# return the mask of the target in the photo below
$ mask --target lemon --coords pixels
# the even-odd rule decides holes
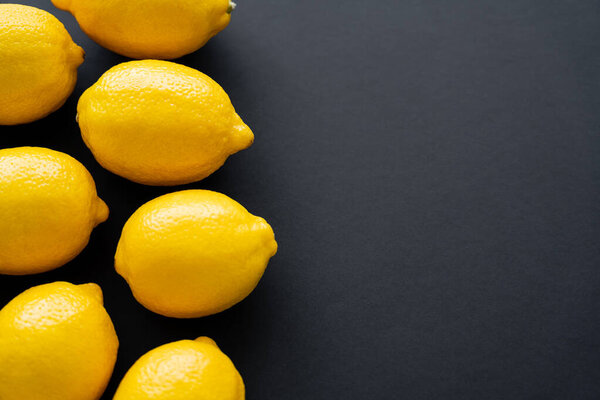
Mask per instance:
[[[152,350],[141,357],[125,375],[115,395],[113,400],[149,400],[153,399],[168,400],[245,400],[245,390],[243,380],[230,359],[220,350],[212,339],[205,337],[200,337],[194,341],[190,340],[184,340],[166,344]]]
[[[31,288],[16,297],[0,311],[0,400],[96,400],[100,398],[110,378],[117,357],[118,341],[112,322],[103,305],[102,290],[95,284],[74,285],[66,282],[56,282]]]
[[[219,168],[230,155],[250,146],[254,137],[252,132],[235,111],[225,91],[209,77],[194,69],[171,62],[154,60],[144,60],[120,64],[109,70],[79,98],[78,119],[83,139],[101,165],[112,172],[135,182],[152,185],[172,185],[190,183],[204,178]]]
[[[48,12],[32,7],[14,4],[0,4],[0,125],[11,125],[27,123],[40,119],[61,107],[74,89],[77,78],[77,67],[83,63],[84,51],[74,43],[62,23]]]
[[[226,27],[230,23],[231,13],[235,4],[229,0],[52,0],[55,6],[72,13],[85,33],[102,46],[127,57],[136,58],[173,59],[195,51],[204,45],[208,40]]]
[[[277,247],[272,229],[264,219],[251,214],[237,202],[222,194],[205,190],[187,190],[164,195],[145,204],[136,211],[125,224],[117,249],[115,260],[116,271],[128,282],[136,299],[149,310],[169,317],[192,318],[213,314],[229,308],[243,299],[255,288],[263,274],[270,258],[276,253]]]
[[[97,195],[93,178],[82,164],[66,154],[45,148],[27,147],[0,149],[0,273],[17,275],[43,272],[61,266],[76,256],[88,243],[90,234],[93,228],[108,218],[108,207]]]

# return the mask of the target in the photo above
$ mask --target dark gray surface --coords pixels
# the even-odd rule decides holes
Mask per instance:
[[[135,303],[125,282],[115,273],[111,263],[120,231],[129,214],[146,201],[177,188],[151,188],[131,183],[102,170],[82,143],[74,118],[77,99],[105,70],[125,59],[99,47],[82,34],[72,17],[43,0],[23,2],[49,10],[65,23],[75,40],[88,53],[74,95],[60,111],[35,124],[0,129],[0,147],[27,145],[47,146],[74,155],[90,169],[111,211],[110,219],[95,230],[89,246],[75,261],[56,271],[32,277],[0,277],[0,304],[32,285],[59,280],[100,283],[122,344],[115,372],[104,399],[110,399],[123,374],[141,354],[167,341],[210,335],[234,361],[246,381],[248,400],[365,399],[600,399],[600,208],[600,2],[579,0],[428,1],[364,0],[240,1],[229,28],[196,53],[179,60],[210,75],[228,91],[238,111],[257,135],[253,147],[231,158],[223,168],[205,181],[185,187],[212,189],[226,193],[272,223],[281,249],[254,294],[233,309],[212,317],[183,321],[156,316]]]

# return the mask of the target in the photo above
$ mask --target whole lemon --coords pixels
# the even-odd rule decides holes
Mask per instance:
[[[98,400],[104,391],[112,373],[117,356],[118,340],[111,320],[103,306],[102,290],[95,284],[74,285],[66,282],[56,282],[31,288],[16,297],[0,311],[0,400]]]
[[[80,98],[78,106],[78,119],[83,139],[101,165],[112,172],[135,182],[152,185],[172,185],[189,183],[203,179],[219,168],[230,155],[250,146],[254,137],[252,132],[235,111],[225,91],[209,77],[194,69],[171,62],[154,60],[125,62],[110,69],[91,87]]]
[[[72,13],[85,33],[102,46],[122,55],[133,58],[173,59],[195,51],[201,47],[211,38],[226,27],[230,23],[231,13],[236,4],[228,0],[52,0],[55,6]]]
[[[15,4],[0,4],[0,125],[11,125],[27,123],[44,117],[61,107],[74,89],[77,78],[77,67],[83,63],[84,51],[74,43],[62,23],[49,13],[33,7]]]
[[[187,190],[164,195],[145,204],[136,211],[125,224],[116,252],[115,263],[116,270],[129,284],[135,298],[148,309],[165,316],[181,318],[193,318],[213,314],[229,308],[243,299],[255,288],[263,274],[269,260],[276,252],[277,246],[272,229],[264,219],[251,214],[237,202],[222,194],[205,190]]]
[[[184,340],[166,344],[152,350],[141,357],[128,371],[119,386],[113,400],[150,400],[154,399],[167,400],[245,400],[245,387],[242,379],[231,360],[219,349],[214,341],[207,337],[200,337],[194,341],[190,340]]]
[[[0,149],[0,273],[16,275],[39,273],[59,267],[74,258],[87,245],[92,229],[108,217],[108,206],[97,196],[94,180],[85,167],[73,158],[63,153],[44,148],[27,147]]]

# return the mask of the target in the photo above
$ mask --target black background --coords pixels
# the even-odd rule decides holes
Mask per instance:
[[[34,124],[0,128],[0,147],[31,145],[49,147],[76,156],[94,175],[100,196],[110,205],[110,219],[95,230],[88,247],[72,263],[52,272],[30,277],[0,277],[1,305],[30,286],[58,280],[100,283],[121,342],[117,365],[104,399],[110,399],[126,370],[143,353],[165,342],[210,335],[233,360],[246,381],[248,400],[368,399],[600,399],[600,156],[600,2],[579,0],[475,0],[433,1],[364,0],[240,1],[229,27],[201,50],[178,61],[209,74],[227,90],[238,112],[256,133],[256,144],[228,160],[224,167],[204,181],[183,187],[155,188],[131,183],[102,169],[83,144],[75,119],[76,100],[105,70],[125,59],[97,46],[81,32],[72,16],[43,1],[23,1],[50,11],[60,19],[87,53],[74,94],[60,111]],[[183,188],[205,188],[224,192],[273,224],[280,247],[258,288],[243,302],[222,314],[194,320],[175,320],[150,313],[135,302],[126,284],[113,270],[113,256],[123,223],[137,207],[156,196]]]

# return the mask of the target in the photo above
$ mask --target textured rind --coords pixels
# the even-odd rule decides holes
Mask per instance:
[[[230,23],[229,0],[67,0],[52,0],[56,7],[69,11],[74,15],[83,31],[100,45],[127,57],[141,59],[174,59],[195,51],[201,47],[211,38],[226,27]]]
[[[151,185],[177,185],[201,180],[219,168],[230,155],[252,145],[254,137],[252,132],[236,113],[227,94],[215,81],[197,70],[172,62],[152,60],[126,62],[112,68],[84,93],[78,102],[78,119],[83,139],[101,165],[112,172],[135,182]]]
[[[108,209],[105,203],[97,197],[95,183],[86,168],[76,160],[66,154],[48,149],[32,147],[22,147],[0,150],[0,273],[17,275],[43,272],[61,266],[76,256],[87,245],[93,227],[108,218]]]
[[[273,231],[265,220],[251,214],[237,202],[222,194],[205,190],[187,190],[158,197],[139,208],[125,224],[118,246],[115,261],[116,271],[126,279],[136,299],[147,308],[162,315],[179,318],[194,318],[212,314],[225,310],[242,300],[255,288],[262,276],[269,260],[278,251]]]
[[[11,125],[27,123],[44,117],[61,107],[74,89],[77,78],[77,68],[83,61],[84,51],[75,44],[62,24],[53,16],[45,11],[32,7],[13,4],[0,4],[0,125]]]
[[[12,300],[0,312],[0,400],[98,400],[104,391],[109,380],[116,360],[119,343],[112,323],[102,304],[102,296],[100,288],[96,284],[74,285],[63,281],[30,288]]]
[[[194,341],[184,340],[163,345],[143,355],[129,370],[122,381],[115,395],[113,400],[188,400],[192,399],[203,400],[245,400],[245,390],[243,380],[229,358],[221,352],[212,339],[203,337]]]

